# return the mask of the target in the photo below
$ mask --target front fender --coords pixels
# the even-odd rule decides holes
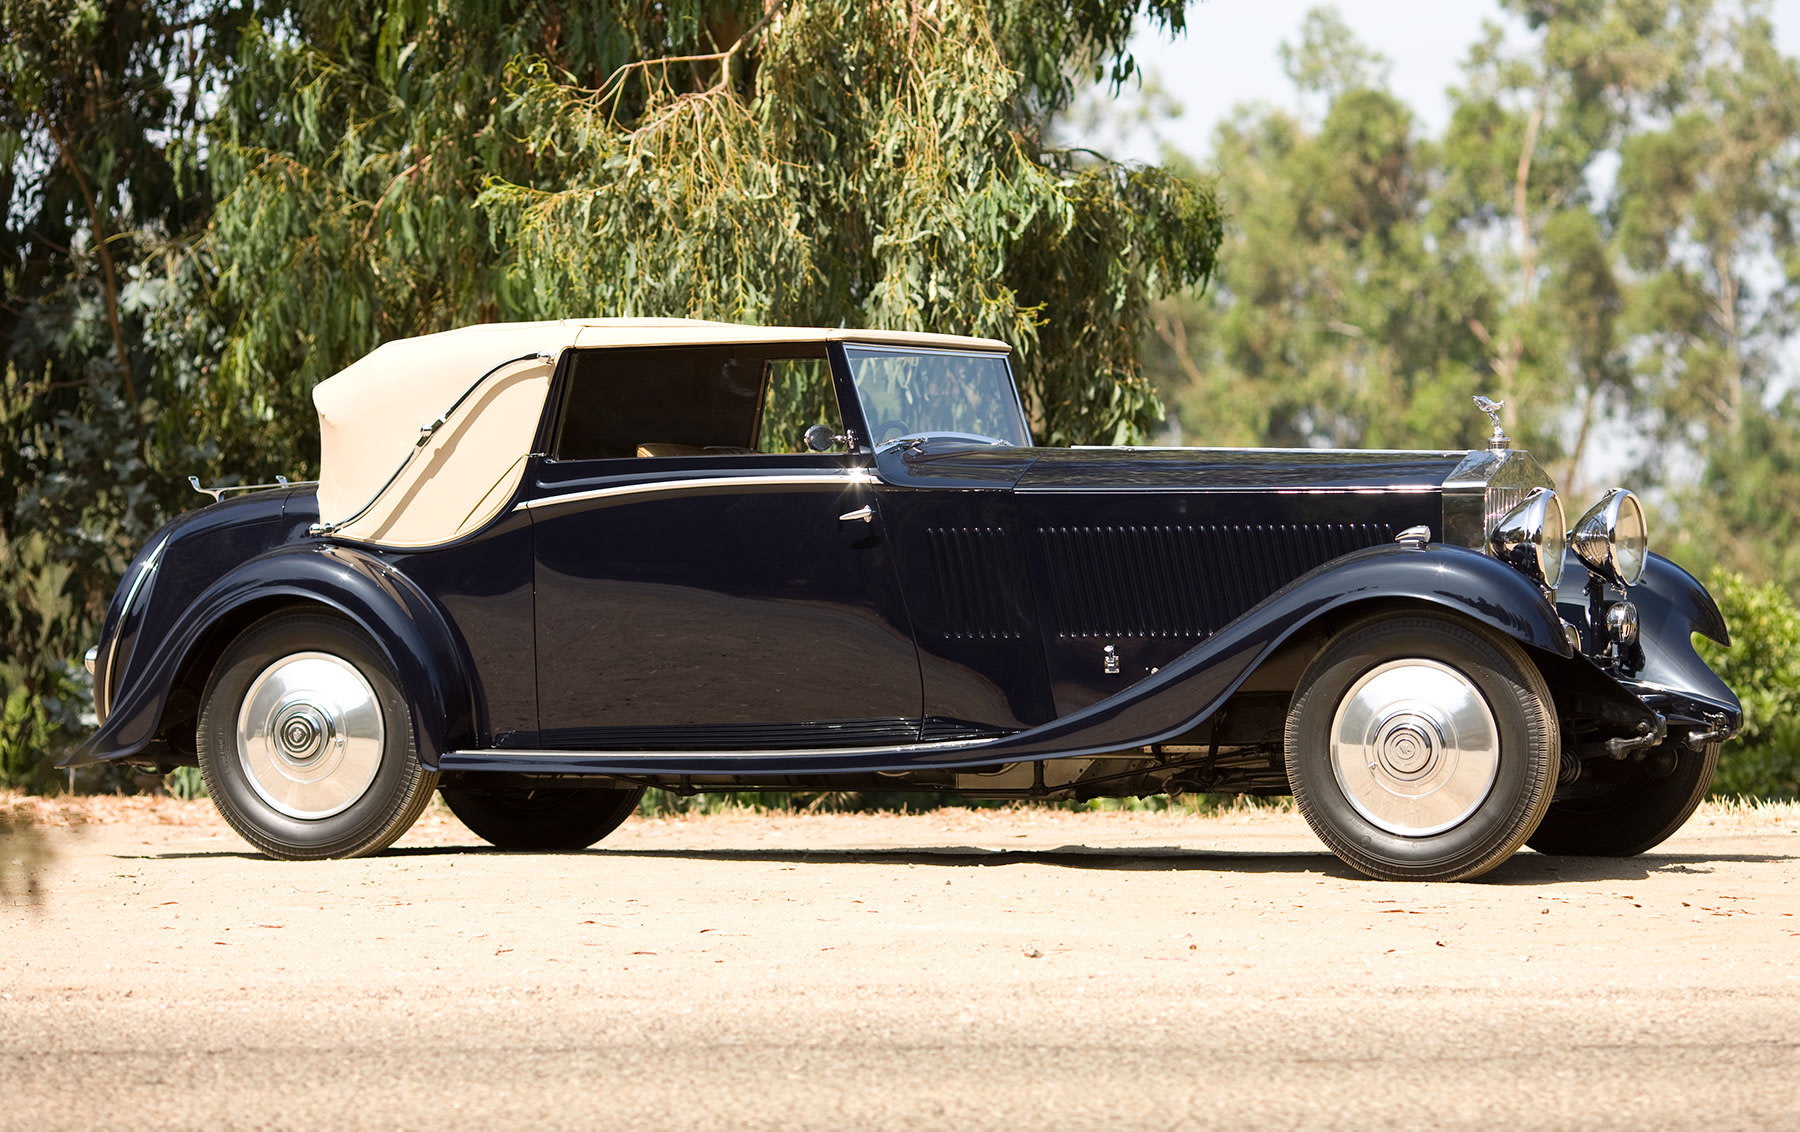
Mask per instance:
[[[1642,578],[1624,595],[1638,608],[1640,654],[1632,672],[1632,689],[1637,695],[1668,693],[1691,702],[1674,705],[1679,713],[1701,719],[1709,715],[1724,715],[1728,731],[1737,731],[1743,711],[1736,695],[1699,656],[1692,641],[1696,632],[1724,646],[1730,643],[1729,629],[1714,599],[1698,580],[1667,558],[1650,553]],[[1587,572],[1571,553],[1558,598],[1568,619],[1584,627],[1591,640],[1596,628],[1587,624]]]
[[[395,668],[412,719],[420,760],[433,768],[442,752],[474,744],[478,724],[474,692],[464,647],[442,611],[404,575],[376,557],[351,547],[316,544],[283,548],[245,562],[216,581],[182,609],[157,608],[154,594],[141,619],[142,625],[103,727],[59,765],[66,767],[129,758],[144,751],[162,729],[172,687],[193,653],[216,626],[226,625],[248,608],[309,604],[333,609],[366,632]]]
[[[1515,569],[1477,551],[1433,543],[1423,548],[1395,545],[1372,548],[1341,557],[1301,577],[1160,671],[1085,710],[996,741],[983,749],[983,756],[1007,760],[1097,754],[1167,741],[1196,727],[1218,709],[1262,662],[1299,631],[1338,610],[1366,602],[1400,600],[1446,609],[1537,649],[1562,657],[1573,655],[1555,608],[1543,590]]]

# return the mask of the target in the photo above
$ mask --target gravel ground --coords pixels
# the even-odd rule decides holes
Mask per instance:
[[[1398,885],[1367,881],[1338,864],[1292,814],[1074,813],[1026,809],[887,816],[726,814],[669,821],[635,819],[588,853],[539,855],[493,852],[437,807],[393,851],[369,860],[288,864],[258,857],[201,804],[161,799],[0,799],[16,828],[0,856],[0,1128],[1157,1128],[1800,1128],[1800,809],[1707,809],[1661,849],[1637,859],[1576,860],[1522,853],[1478,883]]]

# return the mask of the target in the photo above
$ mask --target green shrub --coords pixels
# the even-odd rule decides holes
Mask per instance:
[[[1723,748],[1712,795],[1781,798],[1800,797],[1800,611],[1780,584],[1752,585],[1741,576],[1714,569],[1707,582],[1723,613],[1733,639],[1730,648],[1696,637],[1700,654],[1738,695],[1745,711],[1741,733]]]

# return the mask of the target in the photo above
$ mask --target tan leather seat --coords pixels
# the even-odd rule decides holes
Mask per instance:
[[[653,457],[703,455],[704,451],[701,447],[667,442],[642,442],[637,445],[636,453],[637,457]]]

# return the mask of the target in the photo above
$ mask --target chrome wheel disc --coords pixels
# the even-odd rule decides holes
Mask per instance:
[[[1440,663],[1420,658],[1388,662],[1368,672],[1351,687],[1336,710],[1331,729],[1331,761],[1336,779],[1353,808],[1376,827],[1403,836],[1429,836],[1455,827],[1474,813],[1491,793],[1498,773],[1499,730],[1485,697],[1463,673]]]
[[[237,721],[238,755],[252,788],[272,808],[286,816],[316,821],[343,812],[365,794],[378,773],[385,737],[381,709],[373,687],[355,667],[340,657],[318,651],[285,656],[264,669],[248,687]]]

